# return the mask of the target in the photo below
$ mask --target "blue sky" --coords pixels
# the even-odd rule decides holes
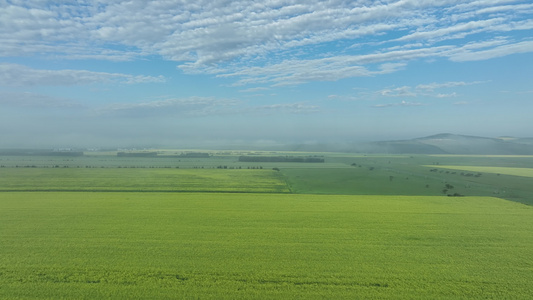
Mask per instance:
[[[380,1],[102,1],[0,1],[0,147],[66,147],[141,146],[196,147],[215,145],[274,145],[281,143],[342,142],[416,138],[443,132],[485,136],[533,136],[533,4],[530,0],[426,1],[420,0]]]

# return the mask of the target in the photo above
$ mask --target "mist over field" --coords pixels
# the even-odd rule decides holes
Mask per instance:
[[[413,139],[443,133],[488,137],[510,136],[527,138],[532,133],[533,87],[533,4],[524,0],[420,2],[411,0],[376,2],[366,1],[255,2],[241,1],[211,1],[200,5],[196,2],[139,1],[99,3],[36,1],[2,1],[0,7],[0,148],[101,147],[274,147],[297,144],[330,144]]]

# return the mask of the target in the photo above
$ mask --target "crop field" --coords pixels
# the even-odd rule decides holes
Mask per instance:
[[[473,156],[371,155],[344,153],[213,151],[206,157],[181,157],[181,151],[158,151],[159,157],[119,157],[116,152],[91,153],[81,156],[0,156],[0,299],[25,299],[30,298],[63,299],[266,299],[402,299],[468,298],[487,299],[529,299],[533,291],[533,188],[530,175],[515,172],[533,169],[533,156]],[[316,157],[325,159],[320,163],[284,162],[239,162],[241,155],[276,157]]]
[[[262,299],[266,298],[389,299],[481,298],[486,299],[528,299],[533,293],[533,207],[489,197],[393,196],[179,193],[2,192],[0,196],[0,298],[48,298],[52,299],[143,298]]]
[[[154,191],[177,192],[183,191],[206,192],[261,192],[282,193],[290,191],[278,172],[272,170],[244,169],[221,170],[217,169],[181,169],[159,168],[29,168],[2,168],[0,174],[0,191],[137,191],[141,192]]]
[[[441,168],[459,170],[473,172],[478,172],[498,174],[502,174],[516,176],[533,177],[533,168],[519,168],[501,167],[479,166],[454,166],[442,165],[436,167]],[[430,166],[433,167],[435,166]]]
[[[403,156],[393,157],[380,156],[353,157],[333,158],[339,163],[344,161],[346,168],[334,168],[326,166],[312,169],[293,167],[280,168],[293,193],[370,195],[426,195],[430,196],[445,195],[478,196],[495,196],[522,203],[533,205],[533,188],[530,177],[508,175],[503,171],[518,165],[530,165],[532,161],[531,157],[523,158],[474,158],[469,162],[473,165],[462,165],[463,169],[491,166],[502,173],[487,172],[492,169],[479,169],[479,172],[440,168],[445,163],[454,162],[452,158],[438,159],[428,156],[419,156],[407,157]],[[467,163],[463,157],[458,157],[455,162]]]

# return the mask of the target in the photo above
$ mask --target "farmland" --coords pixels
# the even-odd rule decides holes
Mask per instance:
[[[118,193],[52,192],[46,193],[6,192],[0,194],[0,225],[3,229],[0,250],[0,292],[4,298],[209,298],[347,298],[501,298],[526,299],[533,291],[530,282],[533,275],[533,238],[530,229],[533,224],[533,208],[496,198],[474,197],[351,196],[176,193]]]
[[[117,156],[115,152],[99,152],[76,156],[0,156],[0,299],[21,298],[116,299],[147,298],[164,299],[187,298],[213,299],[316,298],[340,299],[457,298],[527,299],[533,292],[529,284],[533,278],[533,189],[530,178],[504,171],[533,168],[533,158],[529,156],[472,156],[372,155],[341,153],[214,151],[203,157],[181,155],[179,151],[158,151],[158,157],[141,156]],[[297,162],[309,157],[317,158],[318,163]],[[242,155],[267,158],[242,161]]]
[[[270,192],[279,193],[288,192],[288,187],[277,172],[270,170],[224,170],[150,168],[136,168],[132,169],[116,168],[103,169],[93,168],[80,169],[62,168],[4,168],[0,174],[0,191],[133,191],[142,192],[146,191],[175,192],[191,191],[196,192]]]

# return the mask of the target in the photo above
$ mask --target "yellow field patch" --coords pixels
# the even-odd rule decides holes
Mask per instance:
[[[259,169],[187,169],[165,168],[3,168],[0,174],[0,191],[103,191],[182,192],[240,192],[283,193],[290,192],[289,188],[279,173],[273,170]]]
[[[484,158],[533,158],[533,155],[488,155],[468,154],[432,154],[434,155],[429,155],[427,156],[436,157],[465,157]]]
[[[490,173],[508,175],[528,177],[533,177],[533,168],[523,168],[501,167],[477,166],[465,166],[443,165],[436,166],[434,165],[425,165],[425,167],[438,168],[460,170],[469,171],[471,172]]]

